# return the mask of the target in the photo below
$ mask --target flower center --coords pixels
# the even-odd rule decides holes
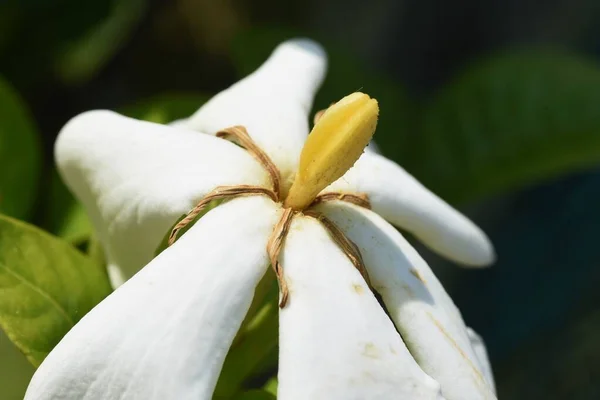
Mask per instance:
[[[297,210],[303,210],[308,207],[322,190],[339,178],[354,165],[373,136],[377,122],[379,108],[376,100],[363,93],[358,92],[347,96],[327,109],[319,118],[309,136],[301,152],[299,167],[289,192],[285,198],[284,206]]]
[[[284,307],[287,302],[289,292],[283,272],[283,268],[278,259],[286,236],[295,215],[300,213],[318,220],[364,278],[370,287],[370,281],[358,248],[332,221],[311,206],[328,201],[346,201],[365,208],[370,208],[369,200],[365,194],[339,193],[334,192],[319,194],[325,188],[339,178],[354,165],[373,136],[377,122],[378,112],[377,101],[362,93],[357,92],[347,96],[324,111],[317,114],[314,127],[309,136],[301,153],[298,171],[291,184],[282,180],[279,170],[265,152],[257,146],[243,126],[234,126],[218,132],[216,136],[235,141],[244,148],[264,166],[272,179],[272,190],[264,187],[244,185],[218,187],[209,193],[182,219],[173,227],[168,240],[169,247],[175,242],[180,231],[192,223],[195,219],[210,202],[240,196],[266,195],[276,202],[283,202],[283,213],[272,233],[267,245],[267,251],[280,288],[280,307]]]

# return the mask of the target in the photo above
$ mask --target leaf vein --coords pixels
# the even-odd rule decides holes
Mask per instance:
[[[15,271],[9,268],[5,264],[0,264],[0,268],[4,269],[8,273],[35,292],[47,300],[52,304],[72,327],[75,325],[75,322],[67,312],[55,298],[45,291],[37,286]]]

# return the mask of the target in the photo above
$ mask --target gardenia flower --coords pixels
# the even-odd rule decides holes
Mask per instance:
[[[357,92],[332,105],[317,122],[308,140],[308,115],[314,95],[324,77],[327,62],[321,47],[305,39],[282,43],[259,70],[213,98],[190,118],[168,126],[130,119],[108,111],[90,111],[71,120],[61,132],[56,145],[56,159],[64,180],[86,207],[105,250],[113,282],[129,279],[97,306],[68,333],[39,367],[28,389],[26,399],[210,399],[229,348],[251,304],[256,287],[272,263],[281,284],[278,399],[495,399],[493,383],[482,341],[466,327],[459,312],[424,260],[391,224],[407,230],[437,252],[465,265],[484,265],[493,261],[493,249],[484,234],[472,223],[430,192],[396,164],[364,148],[374,132],[378,110],[377,101]],[[194,212],[177,227],[171,239],[210,199],[228,199],[204,215],[172,245],[152,260],[153,253],[164,235],[183,214]],[[389,314],[381,307],[372,291],[379,293]]]

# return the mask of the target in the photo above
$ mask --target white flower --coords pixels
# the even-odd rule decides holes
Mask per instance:
[[[218,186],[252,185],[272,190],[273,178],[249,151],[213,135],[233,125],[244,125],[255,144],[267,154],[281,174],[282,201],[298,175],[299,159],[309,130],[308,113],[327,66],[321,47],[304,39],[282,43],[259,70],[216,96],[191,117],[169,127],[130,119],[108,111],[91,111],[75,118],[61,131],[55,150],[62,177],[87,208],[106,252],[113,282],[133,276],[89,313],[63,339],[38,369],[28,389],[26,399],[210,399],[225,357],[252,300],[255,288],[270,264],[266,246],[284,211],[282,204],[263,195],[235,198],[210,211],[173,245],[152,260],[153,252],[170,226]],[[464,265],[484,265],[493,261],[493,250],[484,234],[472,223],[425,188],[393,162],[367,150],[347,173],[322,192],[367,194],[372,211],[344,201],[328,201],[314,207],[337,226],[360,250],[374,289],[381,295],[392,320],[387,316],[356,267],[320,221],[308,215],[295,214],[279,256],[291,300],[280,312],[280,348],[278,397],[282,399],[438,399],[459,400],[495,398],[490,370],[480,339],[466,327],[457,309],[423,259],[386,220],[414,234],[432,249]]]

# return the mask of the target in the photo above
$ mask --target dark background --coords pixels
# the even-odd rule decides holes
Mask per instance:
[[[25,99],[44,143],[45,171],[39,182],[43,188],[52,176],[51,147],[58,130],[71,117],[90,108],[132,109],[146,102],[190,109],[189,99],[203,98],[225,88],[257,65],[278,41],[298,34],[321,40],[331,55],[330,76],[316,105],[317,109],[358,88],[381,100],[382,119],[376,138],[383,153],[399,162],[431,188],[473,218],[490,236],[498,252],[498,263],[488,270],[462,270],[443,261],[419,246],[456,301],[466,320],[487,342],[501,399],[600,399],[600,204],[600,71],[596,65],[600,49],[600,3],[596,0],[467,0],[282,1],[268,0],[174,0],[84,1],[0,0],[0,75]]]

